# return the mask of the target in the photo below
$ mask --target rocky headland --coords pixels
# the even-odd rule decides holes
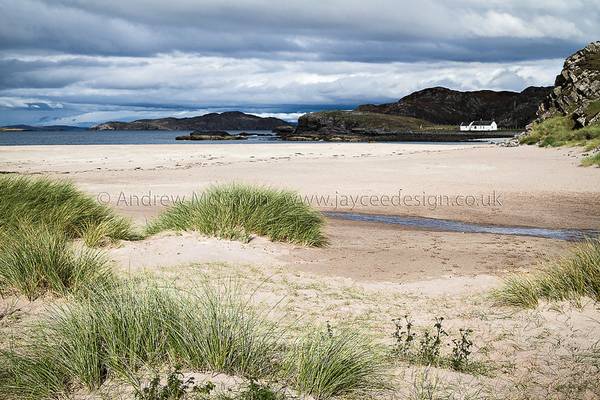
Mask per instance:
[[[376,105],[370,104],[362,105],[351,111],[326,111],[305,114],[299,118],[295,131],[277,132],[284,140],[366,141],[456,141],[489,138],[511,137],[534,119],[539,105],[550,92],[552,87],[530,87],[520,92],[482,90],[471,92],[462,92],[440,87],[434,87],[415,92],[394,103]],[[495,120],[502,130],[490,132],[460,132],[457,128],[461,122],[468,122],[482,118]]]
[[[398,102],[378,105],[361,105],[355,111],[378,113],[423,119],[431,123],[445,125],[458,125],[463,122],[468,122],[481,119],[495,120],[500,128],[522,129],[534,119],[539,105],[552,89],[551,87],[529,87],[520,92],[483,90],[477,91],[457,91],[442,87],[434,87],[418,91],[402,98]]]
[[[575,53],[566,59],[562,71],[556,78],[554,88],[539,106],[538,113],[538,121],[542,121],[558,114],[572,118],[575,128],[580,128],[592,124],[600,122],[600,41],[595,41]]]
[[[310,140],[359,142],[366,141],[460,141],[484,138],[507,137],[513,136],[514,132],[505,131],[493,132],[459,132],[455,126],[435,124],[425,120],[409,117],[361,111],[323,111],[306,114],[300,117],[296,129],[292,132],[279,132],[278,134],[282,139],[292,141],[312,141]]]

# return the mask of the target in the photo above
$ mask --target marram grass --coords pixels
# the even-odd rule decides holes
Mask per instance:
[[[329,329],[325,332],[313,332],[296,340],[288,353],[285,365],[286,375],[294,388],[301,393],[309,395],[317,399],[325,399],[343,395],[362,396],[386,390],[385,362],[381,352],[369,337],[356,331],[346,328],[337,333]]]
[[[47,292],[64,296],[90,284],[110,280],[112,276],[109,261],[98,251],[83,247],[76,248],[63,233],[49,229],[44,225],[21,224],[15,227],[10,227],[0,232],[0,289],[18,292],[28,298],[33,299]]]
[[[247,241],[252,234],[268,237],[271,241],[281,241],[310,246],[321,246],[327,243],[322,231],[324,222],[320,213],[304,203],[296,193],[287,191],[236,184],[211,187],[193,200],[178,203],[164,212],[147,226],[147,234],[153,234],[166,230],[194,230],[210,236]]]
[[[202,371],[207,370],[241,376],[261,377],[276,366],[275,353],[278,349],[279,334],[273,326],[241,300],[237,294],[226,289],[211,289],[207,286],[201,294],[194,296],[172,289],[160,288],[149,282],[115,282],[111,285],[104,285],[98,288],[91,287],[84,296],[78,296],[63,304],[54,306],[42,320],[32,327],[15,350],[0,352],[0,398],[38,399],[59,397],[81,386],[93,391],[110,378],[127,380],[144,366],[159,367],[167,363],[180,364],[189,369]]]
[[[146,281],[120,281],[98,287],[89,287],[87,291],[49,309],[45,315],[13,342],[0,349],[0,399],[38,399],[67,398],[76,391],[93,393],[108,380],[136,385],[140,383],[138,377],[149,369],[160,369],[167,365],[181,365],[184,370],[221,372],[250,379],[275,380],[288,384],[298,392],[322,399],[338,396],[359,396],[370,397],[386,390],[386,368],[382,352],[367,336],[348,330],[312,334],[294,339],[295,330],[283,330],[254,309],[233,285],[209,283],[191,292],[161,287]]]
[[[499,304],[512,306],[533,308],[537,306],[539,300],[560,301],[566,300],[578,301],[581,297],[586,296],[596,301],[600,301],[600,239],[592,239],[575,246],[569,255],[557,261],[546,266],[539,271],[531,275],[513,275],[506,280],[503,287],[493,292],[492,296]]]
[[[543,147],[574,146],[584,146],[587,152],[600,146],[600,124],[596,123],[579,129],[574,129],[574,122],[570,117],[564,116],[556,116],[547,119],[541,122],[534,123],[530,132],[526,135],[520,138],[520,142],[524,144],[537,144]],[[600,165],[600,156],[598,152],[597,154],[582,159],[582,166]]]
[[[5,229],[16,226],[24,222],[34,225],[43,225],[64,233],[70,238],[83,238],[87,246],[94,246],[101,245],[109,241],[135,238],[129,220],[117,215],[109,208],[96,202],[93,198],[80,191],[71,183],[67,181],[25,176],[0,176],[0,229]]]
[[[590,166],[595,165],[600,167],[600,151],[599,151],[594,154],[586,157],[582,160],[582,165],[585,166]]]

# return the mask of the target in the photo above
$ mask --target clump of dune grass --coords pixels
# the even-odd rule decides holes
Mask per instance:
[[[268,321],[265,315],[255,310],[234,282],[226,282],[221,286],[206,283],[201,286],[199,290],[194,292],[192,299],[197,306],[193,308],[185,308],[185,322],[191,326],[184,326],[176,343],[176,347],[182,359],[191,365],[214,371],[249,377],[263,377],[276,371],[279,360],[277,353],[280,349],[280,337],[282,333],[274,324]]]
[[[598,151],[594,154],[584,158],[582,161],[582,165],[585,166],[591,166],[593,165],[600,166],[600,151]]]
[[[297,340],[289,352],[286,362],[286,373],[294,388],[300,392],[312,396],[317,399],[326,399],[340,395],[363,395],[386,389],[384,360],[380,351],[370,338],[356,331],[345,329],[335,333],[330,329],[325,332],[313,332]]]
[[[600,146],[600,124],[592,124],[579,129],[574,129],[574,122],[569,116],[556,116],[547,119],[541,122],[537,122],[533,124],[532,128],[528,134],[520,138],[520,142],[524,144],[536,144],[543,147],[576,146],[583,146],[587,152]],[[600,155],[597,154],[592,156],[582,159],[582,166],[600,165]]]
[[[92,283],[111,279],[112,275],[108,260],[100,252],[86,248],[76,248],[65,235],[42,225],[22,224],[0,231],[0,245],[2,249],[0,253],[0,287],[6,290],[13,290],[31,299],[48,292],[58,295],[66,295]]]
[[[245,376],[260,376],[264,371],[271,370],[275,364],[274,353],[278,347],[276,330],[244,306],[235,305],[239,298],[225,294],[227,290],[209,290],[197,297],[172,289],[159,288],[149,283],[128,281],[98,288],[91,287],[85,296],[79,296],[64,304],[53,307],[44,319],[33,327],[17,349],[0,355],[0,397],[39,398],[54,398],[82,386],[91,391],[97,389],[110,377],[127,380],[143,366],[160,366],[166,363],[178,363],[189,369],[216,371]]]
[[[96,202],[93,198],[80,191],[71,182],[60,180],[53,180],[46,178],[36,178],[25,176],[0,176],[0,228],[6,229],[7,227],[19,225],[23,220],[35,225],[44,225],[65,233],[70,238],[84,238],[87,245],[94,246],[110,241],[134,238],[130,221],[116,214],[109,208]]]
[[[574,247],[570,254],[553,263],[547,265],[542,269],[530,275],[515,275],[508,278],[502,287],[492,293],[493,298],[500,304],[520,307],[532,308],[537,306],[539,300],[561,301],[565,300],[578,301],[581,297],[586,296],[596,301],[600,301],[600,239],[591,239]]]
[[[556,116],[547,119],[541,122],[534,123],[530,132],[526,135],[520,138],[521,143],[528,144],[537,144],[544,147],[549,146],[554,147],[568,145],[582,145],[587,146],[589,145],[600,144],[600,125],[594,124],[578,129],[574,129],[574,122],[569,116]]]
[[[323,219],[319,212],[304,203],[296,193],[274,189],[236,184],[210,187],[199,197],[189,201],[177,203],[149,224],[146,233],[151,234],[166,230],[194,230],[209,235],[229,239],[248,241],[251,234],[265,236],[274,241],[281,241],[310,246],[322,246],[327,242],[322,232]]]

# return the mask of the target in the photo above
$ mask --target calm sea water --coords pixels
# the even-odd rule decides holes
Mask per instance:
[[[14,132],[0,132],[0,146],[23,145],[108,145],[131,144],[175,144],[230,143],[256,143],[275,142],[279,140],[276,135],[270,131],[256,131],[250,130],[244,131],[256,135],[250,137],[246,140],[237,141],[176,141],[175,137],[189,134],[192,131],[93,131],[36,131]],[[232,134],[236,134],[243,131],[227,131]]]
[[[0,132],[0,146],[35,145],[113,145],[136,144],[188,144],[192,145],[216,143],[222,144],[285,143],[304,143],[302,142],[283,142],[271,131],[250,130],[244,131],[254,135],[245,140],[219,141],[176,141],[174,137],[188,134],[192,131],[93,131],[36,131],[14,132]],[[424,142],[430,144],[449,145],[447,144],[469,144],[485,142],[499,142],[507,139],[487,139],[468,142]],[[232,134],[237,134],[243,131],[227,131]]]

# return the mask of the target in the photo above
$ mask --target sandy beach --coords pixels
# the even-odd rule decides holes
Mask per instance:
[[[563,240],[511,235],[435,231],[384,224],[327,218],[325,230],[330,245],[322,248],[309,248],[256,238],[247,243],[210,238],[193,232],[160,234],[140,241],[126,242],[105,249],[123,274],[154,276],[188,289],[204,277],[233,277],[250,287],[261,304],[282,309],[284,320],[343,321],[359,323],[383,338],[390,337],[390,319],[410,312],[417,324],[426,326],[437,316],[444,315],[452,329],[467,325],[476,331],[477,357],[484,357],[494,366],[495,374],[475,377],[436,369],[434,378],[475,398],[492,393],[502,398],[519,386],[524,396],[543,398],[550,393],[563,393],[565,383],[576,378],[589,385],[575,350],[591,347],[596,339],[585,333],[596,328],[597,307],[586,301],[578,306],[545,304],[537,310],[516,312],[492,307],[488,295],[510,273],[534,271],[546,261],[564,255],[573,244]],[[30,146],[0,148],[0,171],[72,180],[78,187],[132,219],[140,226],[178,199],[189,198],[211,184],[241,182],[296,190],[317,209],[396,215],[409,215],[497,225],[587,229],[600,228],[600,169],[579,167],[581,152],[576,149],[542,149],[531,146],[507,148],[489,144],[383,144],[280,143],[240,145]],[[413,391],[412,382],[424,373],[416,366],[397,368],[396,395]],[[436,197],[436,204],[419,204],[381,204],[383,197],[396,195]],[[549,343],[570,343],[558,353],[548,350]],[[21,308],[33,316],[40,305],[22,303]],[[471,205],[457,203],[469,196],[476,201]],[[341,204],[347,198],[355,198],[355,203]],[[491,203],[486,200],[491,194],[497,197]]]
[[[100,201],[113,207],[142,224],[177,199],[191,198],[209,185],[231,182],[242,182],[296,190],[317,209],[400,215],[411,215],[499,225],[592,229],[600,227],[600,169],[578,167],[580,155],[576,149],[542,149],[532,146],[506,148],[488,144],[381,144],[277,143],[273,144],[86,146],[43,146],[5,147],[0,150],[0,171],[24,174],[39,174],[71,180]],[[498,274],[530,268],[543,258],[561,253],[569,245],[563,241],[519,236],[438,232],[409,229],[398,226],[328,219],[327,230],[332,245],[322,249],[308,249],[265,242],[248,244],[264,258],[297,270],[364,280],[397,281],[461,275]],[[254,263],[256,259],[248,249],[224,249],[228,245],[212,238],[203,250],[179,257],[156,257],[174,244],[163,243],[145,244],[144,256],[135,253],[136,264],[149,260],[173,264],[198,261],[233,261],[225,254],[239,253],[233,260]],[[179,238],[184,248],[187,239]],[[473,202],[466,205],[467,196]]]

